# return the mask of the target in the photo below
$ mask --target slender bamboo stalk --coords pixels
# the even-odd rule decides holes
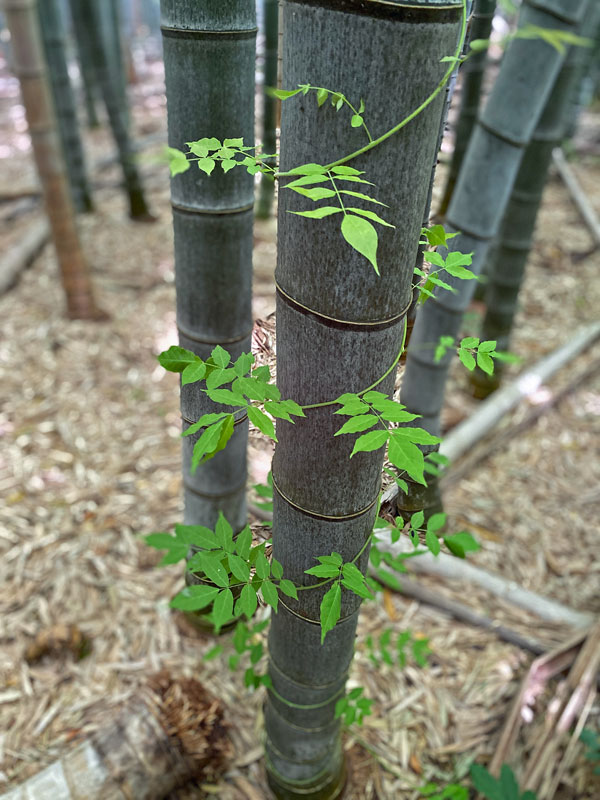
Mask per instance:
[[[105,0],[70,0],[74,25],[80,26],[81,40],[87,41],[92,54],[95,81],[100,87],[114,137],[118,150],[130,207],[130,216],[134,219],[146,220],[151,219],[144,195],[135,159],[135,155],[128,129],[126,109],[123,105],[123,95],[117,87],[110,64],[110,58],[104,35],[103,14],[111,10],[105,5],[101,5]]]
[[[239,169],[207,176],[194,165],[189,171],[172,179],[171,186],[175,248],[177,320],[181,345],[206,359],[217,344],[225,348],[234,360],[243,352],[249,352],[252,324],[251,303],[253,203],[254,177]],[[222,139],[242,137],[249,147],[254,142],[254,72],[256,21],[254,0],[220,0],[199,4],[193,0],[162,0],[161,7],[168,113],[169,145],[185,150],[185,142],[207,136]],[[238,415],[233,436],[225,449],[190,474],[192,451],[198,435],[183,439],[183,479],[186,523],[214,527],[221,510],[237,533],[246,525],[246,451],[248,423],[245,411]],[[184,428],[204,414],[220,409],[194,383],[181,388],[181,410]]]
[[[95,80],[95,72],[92,57],[91,46],[88,31],[84,20],[81,16],[79,4],[69,0],[69,5],[75,40],[87,118],[89,127],[94,128],[98,126],[99,122],[96,110],[96,101],[98,93],[98,87]]]
[[[490,97],[473,131],[447,215],[450,228],[460,232],[449,244],[449,252],[473,252],[472,272],[479,274],[489,247],[499,228],[525,148],[532,135],[564,60],[564,53],[541,39],[528,40],[517,38],[509,46]],[[412,411],[422,415],[421,425],[435,435],[440,434],[440,416],[447,373],[453,355],[450,350],[439,362],[435,362],[435,350],[441,336],[457,337],[463,314],[473,295],[474,281],[459,280],[442,272],[442,279],[455,288],[455,292],[435,289],[435,297],[425,303],[417,316],[402,385],[401,400]],[[532,24],[540,27],[574,32],[586,9],[586,0],[526,0],[520,16],[520,25]],[[398,498],[400,513],[437,505],[437,489],[431,480],[429,494],[409,481],[409,493]]]
[[[49,219],[63,286],[66,295],[67,311],[70,318],[97,319],[105,316],[95,305],[90,275],[80,245],[53,110],[37,16],[35,0],[5,0],[4,9],[11,36],[15,71],[19,79],[31,137],[34,156],[43,191],[45,206]]]
[[[87,176],[84,151],[79,129],[75,99],[69,75],[65,51],[65,33],[58,0],[39,0],[37,4],[49,78],[61,142],[74,205],[77,211],[88,212],[92,210],[91,191]]]
[[[263,101],[263,117],[262,121],[263,129],[262,145],[265,153],[275,153],[277,145],[276,138],[276,122],[278,101],[266,91],[267,88],[275,87],[277,83],[278,54],[279,10],[279,0],[263,0],[263,15],[265,31],[264,70]],[[264,219],[270,217],[274,194],[274,183],[272,179],[262,174],[256,212],[256,217]]]
[[[486,308],[480,336],[481,340],[497,340],[497,350],[508,350],[511,332],[517,307],[517,302],[533,240],[535,225],[554,149],[565,136],[569,122],[572,99],[577,83],[582,48],[571,47],[532,138],[526,149],[501,226],[492,260],[488,259],[487,282],[485,298]],[[502,363],[496,362],[493,376],[488,375],[478,368],[471,375],[472,384],[477,397],[485,397],[499,386],[502,373]]]
[[[388,215],[398,227],[380,233],[378,253],[381,277],[340,237],[339,220],[330,217],[319,223],[286,212],[311,207],[284,188],[280,189],[277,297],[278,383],[282,395],[305,405],[333,399],[345,392],[361,391],[381,377],[400,351],[420,230],[435,154],[443,94],[398,134],[351,162],[377,185],[377,198],[390,204]],[[359,3],[326,0],[283,3],[283,86],[288,89],[306,81],[344,93],[353,103],[365,99],[367,125],[377,136],[405,117],[432,92],[445,70],[439,59],[455,50],[460,29],[461,3]],[[271,688],[265,710],[267,767],[270,783],[278,798],[334,798],[343,790],[344,771],[339,722],[334,716],[335,702],[342,696],[352,656],[360,598],[342,589],[341,620],[321,644],[319,606],[327,586],[299,592],[299,601],[280,597],[279,610],[272,621],[269,639]],[[315,557],[336,551],[365,571],[381,476],[383,452],[360,453],[348,460],[353,443],[333,435],[340,425],[331,407],[307,409],[307,418],[277,426],[278,442],[273,463],[274,503],[273,547],[286,575],[298,585],[311,586],[315,581],[303,571],[315,564]],[[308,162],[328,163],[365,144],[364,131],[350,127],[350,119],[327,103],[319,110],[314,93],[282,104],[281,163],[283,170]],[[392,372],[377,388],[390,393],[394,377]]]
[[[438,213],[443,218],[447,211],[471,134],[476,121],[480,100],[481,90],[487,62],[487,48],[475,52],[465,63],[462,68],[462,89],[460,109],[455,132],[455,145],[444,192]],[[497,0],[475,0],[470,30],[470,39],[475,40],[487,40],[490,34]]]

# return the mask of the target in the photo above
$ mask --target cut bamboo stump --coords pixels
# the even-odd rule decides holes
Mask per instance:
[[[106,728],[101,729],[93,737],[16,788],[0,796],[1,800],[161,800],[177,787],[199,776],[205,781],[214,781],[223,771],[232,754],[232,747],[222,720],[223,709],[219,701],[210,695],[198,681],[188,678],[172,679],[167,671],[163,670],[150,678],[147,685]]]

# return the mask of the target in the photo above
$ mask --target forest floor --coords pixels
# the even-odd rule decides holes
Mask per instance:
[[[97,173],[96,212],[78,221],[100,304],[112,317],[108,323],[68,322],[53,250],[49,244],[0,302],[0,792],[8,790],[59,757],[135,694],[148,673],[167,667],[173,674],[195,676],[224,702],[236,755],[218,786],[200,785],[173,793],[172,798],[217,797],[223,800],[268,798],[260,741],[264,692],[244,689],[243,670],[228,671],[231,635],[224,635],[225,657],[203,660],[216,641],[193,630],[167,603],[184,584],[180,565],[156,569],[157,555],[142,542],[144,533],[170,530],[182,517],[178,380],[158,367],[156,354],[176,342],[172,233],[167,170],[157,163],[157,146],[144,150],[140,160],[155,224],[134,224],[128,219],[116,165]],[[346,800],[417,798],[419,785],[463,780],[473,759],[486,763],[494,751],[502,725],[533,656],[490,632],[464,623],[389,589],[361,618],[350,682],[374,700],[373,714],[344,734],[350,772]],[[582,611],[600,614],[600,371],[541,413],[537,421],[480,462],[444,494],[451,530],[471,530],[482,546],[468,560],[519,585]],[[546,190],[511,349],[523,360],[508,370],[508,379],[570,339],[579,326],[597,320],[600,306],[600,257],[562,182],[553,174]],[[0,71],[0,196],[13,195],[0,205],[0,252],[8,252],[42,213],[37,204],[18,195],[36,185],[17,83],[4,69]],[[549,624],[478,587],[420,576],[419,582],[552,649],[572,636],[569,626]],[[272,357],[276,225],[270,221],[256,223],[254,305],[257,346]],[[153,65],[131,89],[136,137],[165,134],[166,114],[159,65]],[[431,655],[426,666],[373,664],[365,639],[389,631],[428,638]],[[600,215],[600,115],[586,114],[573,166],[590,201]],[[600,357],[600,343],[595,343],[501,423],[505,434],[536,405],[547,402]],[[32,641],[58,624],[76,626],[90,641],[91,653],[78,661],[66,644],[31,664],[23,654]],[[600,797],[600,785],[580,750],[556,796],[565,800]],[[467,375],[457,362],[449,390],[446,422],[450,427],[477,406],[469,396]],[[266,482],[272,449],[251,431],[250,484]],[[105,128],[85,133],[90,162],[111,155],[114,149]],[[515,766],[521,763],[543,721],[543,709],[518,745]],[[478,308],[465,321],[465,333],[477,330]],[[587,725],[599,727],[600,707],[594,706]],[[269,535],[257,520],[255,534]]]

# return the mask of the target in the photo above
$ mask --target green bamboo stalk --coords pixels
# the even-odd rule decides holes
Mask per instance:
[[[81,13],[82,5],[74,0],[69,0],[72,21],[82,85],[88,123],[89,128],[98,127],[99,122],[96,110],[96,101],[98,93],[98,87],[95,81],[95,72],[92,57],[92,49],[89,35],[85,20]]]
[[[189,171],[172,179],[171,186],[175,247],[177,320],[181,345],[207,360],[216,344],[225,348],[234,360],[243,352],[250,352],[252,322],[251,303],[254,180],[243,168],[225,174],[220,168],[208,177],[194,163]],[[242,138],[247,146],[254,145],[254,72],[256,21],[254,0],[214,0],[200,4],[192,0],[162,0],[161,7],[167,100],[169,146],[185,150],[185,142],[205,137]],[[190,469],[193,447],[200,434],[183,439],[184,516],[186,524],[201,524],[213,529],[221,510],[237,533],[246,525],[246,452],[248,425],[245,410],[237,415],[234,433],[226,448],[191,474]],[[181,387],[181,410],[184,429],[204,414],[222,410],[193,384]]]
[[[77,211],[88,212],[92,210],[91,191],[87,176],[84,151],[80,135],[74,94],[69,75],[65,51],[65,34],[58,0],[38,0],[38,10],[43,43],[48,68],[48,73],[61,142],[74,205]]]
[[[509,45],[490,97],[473,131],[447,214],[449,228],[460,233],[449,242],[449,252],[473,252],[472,272],[479,274],[490,245],[500,226],[525,148],[533,133],[564,60],[565,53],[540,38],[529,40],[517,38]],[[435,361],[435,350],[441,336],[457,337],[463,314],[471,299],[475,282],[460,280],[442,272],[442,279],[455,288],[455,293],[435,288],[435,297],[425,303],[417,316],[402,385],[401,400],[412,412],[422,414],[421,425],[435,435],[440,434],[440,417],[447,373],[453,354],[451,350],[439,361]],[[531,24],[544,28],[575,32],[586,11],[586,0],[526,0],[520,16],[520,25]],[[399,495],[398,511],[413,511],[418,503],[423,509],[437,504],[437,490],[432,480],[429,497],[415,484],[409,481],[409,493]]]
[[[480,336],[481,340],[497,340],[497,350],[505,351],[510,348],[510,336],[517,307],[517,302],[533,240],[536,221],[554,149],[566,135],[571,118],[572,102],[580,73],[580,66],[585,50],[580,47],[572,47],[556,82],[537,127],[525,152],[504,217],[493,253],[493,259],[488,261],[488,281],[485,294],[486,308]],[[503,364],[496,362],[493,376],[488,375],[478,368],[471,374],[472,384],[477,397],[486,397],[500,385]]]
[[[395,135],[352,161],[377,187],[377,198],[391,205],[387,215],[398,227],[379,234],[378,256],[381,277],[341,238],[337,216],[316,222],[287,212],[311,208],[309,202],[282,187],[279,194],[277,292],[278,385],[282,395],[305,405],[331,400],[343,393],[360,391],[378,380],[393,363],[401,347],[421,224],[434,160],[443,98],[441,92],[426,110]],[[289,2],[283,4],[283,87],[290,89],[306,81],[344,93],[352,103],[366,102],[365,120],[375,135],[386,132],[430,95],[446,70],[440,58],[455,51],[459,35],[462,2],[359,3],[336,0]],[[339,721],[334,717],[335,702],[342,697],[352,656],[360,599],[343,589],[340,621],[321,645],[319,607],[327,586],[298,592],[298,600],[280,596],[278,613],[273,617],[269,638],[271,688],[265,710],[267,767],[270,785],[278,798],[336,798],[343,788],[344,770]],[[361,453],[349,460],[353,443],[334,436],[341,423],[330,407],[306,409],[306,418],[277,426],[278,442],[273,463],[274,502],[273,549],[286,577],[302,587],[315,583],[303,570],[315,565],[315,557],[336,551],[365,571],[380,484],[383,452]],[[364,130],[350,127],[350,116],[326,103],[319,110],[314,92],[283,103],[281,125],[281,164],[283,171],[307,162],[328,163],[365,145]],[[377,389],[393,391],[393,369]]]
[[[263,96],[263,116],[262,123],[263,129],[262,144],[265,153],[275,153],[277,148],[276,134],[277,100],[265,90],[276,86],[277,82],[278,54],[279,6],[278,0],[263,0],[263,15],[265,31],[264,73]],[[256,212],[257,218],[269,219],[274,196],[274,181],[263,173],[261,180]]]
[[[476,120],[480,102],[481,90],[487,62],[487,49],[481,49],[472,54],[462,67],[462,92],[460,109],[455,132],[455,144],[444,192],[438,213],[440,217],[445,217],[465,153]],[[496,0],[475,0],[470,31],[470,40],[487,40],[490,35],[496,4]]]
[[[35,0],[5,0],[3,8],[11,35],[14,69],[19,79],[36,163],[57,256],[62,282],[66,297],[68,315],[72,318],[87,319],[98,319],[105,316],[95,304],[89,271],[81,249],[75,223],[75,218],[55,120],[43,51]]]
[[[123,93],[119,90],[110,65],[111,54],[108,49],[104,32],[107,28],[103,18],[107,12],[107,6],[103,4],[105,0],[70,0],[74,24],[81,24],[91,50],[95,73],[94,77],[101,90],[115,141],[118,149],[120,162],[124,177],[125,188],[129,201],[131,219],[151,220],[135,160],[135,155],[128,129],[127,110],[123,103]]]

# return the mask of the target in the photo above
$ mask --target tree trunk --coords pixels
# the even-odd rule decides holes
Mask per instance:
[[[88,123],[89,128],[98,127],[99,123],[96,110],[96,101],[99,89],[96,83],[94,67],[92,57],[90,37],[85,23],[85,19],[81,17],[79,5],[74,0],[69,0],[72,21],[82,85]]]
[[[263,0],[263,14],[265,33],[263,104],[263,132],[262,141],[263,151],[270,154],[275,154],[277,146],[276,135],[277,100],[265,90],[277,86],[278,53],[279,5],[278,0]],[[262,174],[256,212],[256,217],[266,219],[271,215],[274,193],[274,182],[272,178]]]
[[[517,38],[510,45],[505,55],[497,81],[471,137],[447,215],[449,228],[460,233],[449,242],[448,252],[474,252],[471,271],[478,274],[486,257],[489,246],[499,228],[525,148],[531,137],[564,60],[564,53],[541,39],[528,40]],[[456,289],[454,293],[435,287],[434,296],[425,303],[417,316],[402,385],[401,400],[411,411],[422,416],[421,425],[435,435],[440,434],[440,418],[447,372],[454,353],[450,349],[440,361],[435,362],[435,350],[441,336],[456,338],[459,332],[462,316],[470,301],[474,288],[474,280],[459,280],[442,271],[441,278]],[[541,27],[573,32],[585,13],[586,0],[527,0],[522,9],[519,25],[532,24]],[[429,492],[408,479],[409,494],[399,496],[399,512],[413,513],[418,508],[437,507],[436,481],[431,480]]]
[[[488,261],[486,295],[486,309],[480,336],[481,340],[497,340],[497,350],[505,351],[509,349],[509,341],[517,306],[517,302],[533,240],[535,225],[554,149],[565,137],[570,118],[571,104],[577,81],[582,47],[571,47],[531,141],[525,152],[493,252],[493,260]],[[493,375],[488,375],[478,368],[471,374],[472,384],[477,397],[483,398],[500,386],[503,365],[496,361]]]
[[[234,360],[243,352],[250,352],[252,323],[251,301],[254,179],[242,168],[225,174],[220,168],[208,177],[194,163],[186,173],[175,176],[171,182],[175,251],[177,320],[180,344],[206,360],[215,346],[223,346]],[[256,21],[254,0],[220,0],[202,5],[192,0],[162,0],[162,25],[167,96],[169,146],[185,149],[185,142],[205,137],[243,138],[246,146],[254,145],[254,77]],[[226,448],[191,474],[190,470],[193,448],[200,434],[183,439],[183,475],[186,524],[200,524],[214,529],[220,510],[237,533],[246,525],[246,449],[249,423],[244,409],[237,412],[235,431]],[[223,410],[199,390],[198,384],[189,384],[181,389],[181,410],[184,429],[205,413]]]
[[[19,79],[31,137],[34,155],[50,223],[64,290],[66,295],[67,311],[70,318],[97,319],[105,316],[95,305],[89,272],[80,247],[64,164],[54,116],[37,16],[35,0],[6,0],[4,8],[12,42],[15,71]]]
[[[37,4],[48,73],[60,136],[73,202],[77,211],[88,212],[92,210],[91,192],[87,177],[83,144],[80,136],[75,99],[69,75],[65,51],[65,36],[60,7],[57,0],[39,0]]]
[[[487,60],[487,48],[476,51],[462,66],[462,89],[460,110],[455,130],[455,145],[444,192],[438,213],[440,217],[445,217],[470,137],[476,121],[480,101],[481,91]],[[470,28],[470,40],[487,40],[490,36],[496,3],[496,0],[475,0],[472,20]]]
[[[282,395],[304,405],[333,400],[344,392],[359,392],[379,379],[393,363],[401,347],[421,224],[436,146],[443,98],[443,93],[399,133],[351,162],[377,185],[377,199],[388,203],[396,231],[386,228],[379,238],[380,277],[341,237],[337,215],[317,222],[287,212],[311,207],[301,197],[280,188],[277,284],[278,385]],[[446,71],[439,59],[456,51],[462,3],[413,5],[304,0],[283,3],[283,86],[289,90],[304,82],[344,93],[353,104],[365,99],[367,124],[376,136],[390,129],[429,96]],[[299,592],[299,601],[280,597],[278,613],[273,616],[269,639],[271,688],[266,705],[266,759],[270,783],[278,798],[334,798],[343,790],[344,773],[339,721],[334,716],[335,702],[342,697],[352,656],[360,598],[342,589],[340,621],[321,644],[318,608],[327,586]],[[315,565],[315,557],[337,551],[346,563],[358,555],[371,535],[381,480],[383,451],[360,453],[349,461],[352,443],[333,436],[341,423],[331,407],[307,409],[307,418],[277,425],[278,442],[273,463],[274,504],[273,551],[286,576],[297,585],[311,586],[316,581],[303,570]],[[347,109],[336,111],[329,101],[319,110],[314,92],[285,101],[282,108],[281,165],[284,170],[308,162],[329,163],[366,144],[364,130],[351,127]],[[388,393],[393,390],[393,372],[376,388]],[[364,573],[369,556],[367,547],[355,563]]]
[[[179,786],[195,778],[214,781],[224,769],[233,751],[223,723],[223,710],[218,700],[211,696],[198,681],[190,678],[172,679],[167,671],[163,670],[150,678],[146,687],[129,701],[118,716],[94,736],[14,789],[0,796],[0,800],[137,800],[161,800]]]
[[[74,25],[79,28],[82,42],[87,39],[92,55],[95,82],[100,86],[112,130],[117,146],[124,177],[125,187],[129,200],[131,218],[143,220],[151,219],[144,195],[135,159],[135,155],[128,130],[127,111],[123,104],[123,94],[119,89],[111,67],[109,53],[103,32],[107,28],[103,22],[103,15],[110,11],[109,7],[99,5],[106,0],[70,0]]]

